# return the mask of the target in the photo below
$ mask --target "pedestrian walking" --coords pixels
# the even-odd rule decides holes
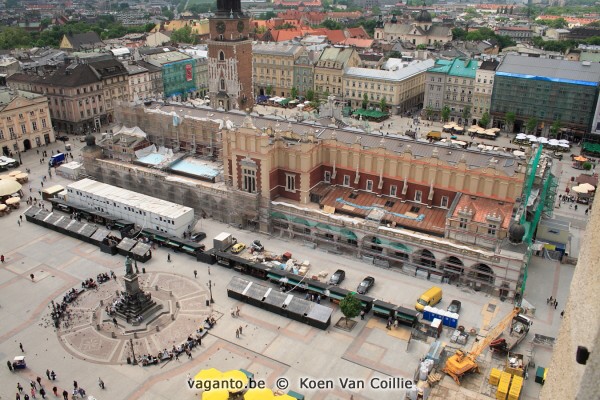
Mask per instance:
[[[69,400],[68,397],[69,394],[68,393],[66,390],[63,390],[62,394],[63,396],[63,400]]]
[[[35,388],[31,388],[30,394],[31,392],[31,398],[35,399],[36,397],[36,390]]]
[[[194,277],[197,278],[197,270],[194,270],[193,273],[194,273]]]
[[[78,385],[77,381],[73,381],[74,390],[75,389],[79,388],[78,387]]]
[[[19,383],[17,383],[17,388],[20,394],[21,393],[23,392],[23,388],[21,384]]]
[[[36,388],[36,384],[37,385],[35,381],[31,380],[30,383],[30,387],[32,388]]]
[[[30,398],[28,394],[24,394],[24,400],[29,400],[29,398]]]
[[[554,303],[554,308],[556,311],[558,303],[556,300]]]
[[[236,317],[239,317],[240,313],[240,310],[238,306],[236,306],[236,310],[235,313]]]
[[[21,225],[21,220],[18,219],[17,221],[18,223],[19,228]]]
[[[12,365],[10,361],[7,361],[7,366],[8,368],[12,373],[13,369]]]
[[[210,266],[208,266],[208,274],[210,277]]]
[[[46,371],[46,375],[49,381],[51,379],[50,375],[50,371],[48,368]]]
[[[101,389],[105,389],[105,385],[102,379],[99,376],[98,380],[98,384]]]
[[[230,311],[231,316],[234,317],[235,317],[235,312],[233,308],[231,308]]]
[[[50,374],[51,376],[51,380],[54,381],[56,380],[56,373],[52,370]]]
[[[41,182],[41,186],[43,189],[44,185],[43,181],[41,181]]]
[[[16,400],[20,400],[20,398],[21,398],[19,393],[17,391],[16,396]]]
[[[236,329],[236,338],[237,338],[241,337],[239,335],[239,329],[240,328]]]
[[[41,388],[41,377],[38,376],[36,379],[37,382],[40,386]]]
[[[186,352],[188,356],[188,359],[192,359],[192,353],[190,349],[188,349],[190,348],[186,349]]]
[[[33,273],[31,273],[30,276],[31,280],[34,281],[34,277],[35,278]]]
[[[42,387],[39,392],[43,400],[44,398],[45,400],[45,395],[46,393],[44,388]]]
[[[170,264],[171,261],[171,257],[169,252],[168,254],[167,260]]]
[[[565,310],[561,311],[560,316],[562,319],[564,316],[564,311]]]
[[[0,256],[0,262],[3,264],[5,260],[5,258],[3,254],[1,255]]]
[[[113,317],[113,323],[115,327],[118,327],[118,325],[117,321],[115,317]]]
[[[57,397],[58,397],[58,388],[55,386],[52,388],[54,396]]]
[[[179,361],[179,355],[176,351],[175,353],[175,360],[178,361]]]
[[[365,311],[363,310],[361,310],[360,314],[361,320],[364,320],[365,318]]]

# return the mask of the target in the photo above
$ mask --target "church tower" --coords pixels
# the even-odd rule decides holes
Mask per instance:
[[[210,35],[208,42],[208,72],[210,105],[216,109],[221,108],[225,110],[238,109],[242,110],[251,109],[254,104],[252,78],[252,42],[249,37],[250,23],[249,17],[243,14],[241,8],[241,0],[217,0],[217,9],[214,16],[209,19]]]

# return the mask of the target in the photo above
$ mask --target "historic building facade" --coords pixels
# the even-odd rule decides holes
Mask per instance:
[[[7,156],[11,153],[16,153],[45,145],[55,141],[54,132],[52,128],[48,106],[48,100],[45,96],[38,94],[24,91],[14,90],[4,90],[0,92],[0,153]]]
[[[256,96],[273,96],[290,97],[292,88],[294,87],[294,76],[296,60],[302,49],[301,45],[293,45],[270,43],[261,43],[253,46],[253,72],[254,92]]]
[[[250,22],[249,17],[242,12],[240,0],[218,0],[215,15],[209,19],[210,31],[208,45],[208,71],[210,104],[213,108],[226,110],[237,109],[244,110],[253,108],[254,100],[252,82],[252,42],[249,36],[249,28]]]
[[[222,161],[222,180],[217,184],[191,180],[171,179],[161,170],[109,160],[87,160],[86,172],[95,178],[119,186],[126,185],[147,194],[188,205],[217,219],[268,233],[309,241],[318,246],[357,255],[368,262],[397,269],[406,274],[424,277],[434,282],[456,282],[508,298],[518,295],[530,255],[526,245],[513,245],[507,240],[514,222],[512,213],[523,190],[527,165],[508,153],[489,153],[395,138],[377,136],[353,130],[337,129],[294,122],[282,126],[266,118],[253,118],[240,114],[178,107],[154,106],[129,108],[123,114],[125,124],[145,123],[149,141],[168,145],[177,137],[193,137],[183,132],[204,130],[204,142],[213,142],[222,150],[213,158]]]

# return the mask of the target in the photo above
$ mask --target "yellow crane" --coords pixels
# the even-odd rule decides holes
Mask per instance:
[[[521,308],[516,307],[492,329],[488,333],[483,339],[476,341],[468,354],[461,350],[457,350],[455,354],[448,358],[444,367],[443,371],[454,379],[457,384],[460,385],[460,380],[464,374],[471,372],[475,372],[479,373],[479,367],[476,359],[491,342],[498,338],[515,317],[521,312]]]

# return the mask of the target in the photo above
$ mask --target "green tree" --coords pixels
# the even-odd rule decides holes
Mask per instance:
[[[387,104],[386,98],[387,97],[383,96],[379,103],[381,111],[383,112],[387,112],[388,105]]]
[[[168,9],[167,7],[163,7],[162,10],[162,15],[166,17],[167,19],[172,20],[174,17],[174,12]]]
[[[339,302],[340,309],[343,314],[345,318],[346,326],[348,325],[348,320],[356,317],[360,314],[361,308],[361,302],[357,299],[353,293],[349,293]]]
[[[465,40],[467,35],[467,34],[466,30],[456,27],[458,28],[453,28],[452,31],[453,39],[456,40]]]
[[[295,26],[293,24],[289,23],[285,23],[283,24],[278,26],[273,29],[279,30],[282,30],[295,28]]]
[[[325,19],[321,24],[321,26],[331,30],[340,30],[344,28],[344,26],[340,23],[336,21],[329,19]]]
[[[364,93],[362,101],[362,108],[365,109],[367,108],[369,102],[369,98],[367,93]]]
[[[516,119],[516,114],[512,111],[505,114],[505,120],[507,125],[507,129],[509,132],[513,132],[514,130],[514,123]]]
[[[298,96],[298,89],[296,87],[292,87],[291,91],[290,95],[291,93],[291,98],[296,99]]]
[[[463,125],[467,125],[471,115],[471,110],[470,106],[466,106],[463,110],[462,117],[463,121]]]
[[[450,114],[450,109],[448,106],[444,106],[441,111],[441,117],[443,122],[444,122],[448,121]]]
[[[426,44],[420,44],[416,46],[416,49],[419,50],[424,50],[428,47],[427,46]]]
[[[432,107],[431,106],[427,106],[425,110],[426,116],[429,120],[434,114],[434,111]]]
[[[265,90],[265,92],[267,96],[271,96],[273,89],[271,85],[268,85]]]
[[[312,90],[308,90],[306,94],[306,100],[311,102],[314,101],[315,95],[314,91]]]
[[[380,15],[381,13],[381,9],[377,6],[373,6],[371,10],[373,15]]]
[[[192,34],[192,30],[191,26],[187,25],[179,29],[173,31],[171,35],[171,39],[173,42],[180,43],[186,43],[190,44],[194,43],[195,39],[193,35]]]
[[[550,128],[550,132],[552,137],[557,137],[561,127],[561,121],[557,119],[557,120],[554,121]]]
[[[129,8],[129,4],[126,2],[122,2],[121,4],[120,2],[118,6],[120,10],[130,9]]]
[[[490,116],[488,112],[485,112],[480,119],[478,123],[482,128],[487,128],[490,122]]]
[[[528,133],[533,134],[537,128],[538,122],[537,118],[533,117],[530,117],[526,123],[526,128]]]
[[[589,162],[584,162],[582,165],[583,169],[587,171],[591,170],[592,166],[593,165]],[[341,306],[341,303],[340,304]]]

